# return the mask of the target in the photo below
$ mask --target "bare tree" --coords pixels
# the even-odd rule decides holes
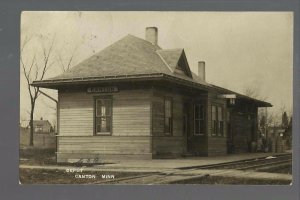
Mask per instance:
[[[264,101],[268,100],[267,99],[267,97],[263,97],[260,93],[258,88],[256,88],[253,86],[248,86],[244,88],[244,94],[249,97]]]
[[[27,87],[30,98],[30,120],[29,124],[30,128],[30,140],[29,145],[33,147],[33,126],[34,112],[37,98],[39,97],[39,87],[32,87],[30,84],[34,81],[39,80],[43,80],[47,71],[53,63],[49,63],[50,59],[53,49],[54,41],[55,41],[55,37],[54,36],[48,48],[43,45],[42,46],[42,56],[41,63],[37,62],[36,53],[34,53],[34,54],[29,65],[26,64],[23,57],[24,49],[30,40],[26,37],[24,41],[21,45],[20,60],[24,75],[27,83]]]
[[[63,72],[67,71],[71,68],[73,59],[74,59],[74,57],[78,48],[78,46],[75,46],[75,47],[72,52],[70,56],[67,60],[63,60],[62,55],[61,57],[61,52],[57,57],[59,58],[57,59],[60,65],[60,67],[62,71]]]

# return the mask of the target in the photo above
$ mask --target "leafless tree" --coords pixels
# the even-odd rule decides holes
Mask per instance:
[[[262,96],[259,91],[259,89],[254,87],[255,86],[247,86],[246,88],[245,86],[244,93],[245,95],[250,97],[253,98],[264,101],[268,100],[267,99],[267,97]]]
[[[74,59],[74,57],[77,51],[78,47],[79,46],[75,46],[70,56],[67,60],[64,60],[61,54],[61,53],[56,57],[58,57],[57,59],[60,65],[60,67],[62,71],[63,72],[67,71],[71,68],[72,64],[72,62]]]
[[[54,62],[50,63],[50,58],[52,54],[55,38],[54,36],[48,48],[44,46],[46,45],[42,45],[42,55],[41,62],[37,62],[37,57],[35,52],[29,64],[25,63],[23,56],[25,46],[27,45],[30,40],[27,36],[21,45],[20,60],[22,69],[27,83],[27,87],[30,98],[30,120],[29,124],[30,128],[30,140],[29,145],[33,147],[33,126],[34,112],[37,98],[38,98],[40,94],[39,91],[39,87],[32,87],[30,84],[34,81],[39,80],[43,80],[48,70]]]

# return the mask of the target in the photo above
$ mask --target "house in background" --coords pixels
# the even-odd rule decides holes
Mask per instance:
[[[162,49],[158,44],[158,30],[154,27],[147,27],[146,32],[146,38],[142,39],[134,36],[128,35],[69,70],[58,76],[50,79],[32,82],[33,86],[58,90],[58,112],[57,162],[69,162],[74,159],[91,158],[96,158],[100,160],[138,158],[144,159],[177,157],[189,155],[208,156],[225,155],[229,152],[249,152],[251,142],[256,141],[258,136],[257,125],[257,107],[271,107],[270,103],[258,100],[208,83],[205,78],[205,62],[201,61],[198,64],[198,74],[191,72],[184,49]]]
[[[40,118],[40,120],[34,120],[33,123],[33,127],[34,133],[38,134],[49,133],[53,133],[54,131],[54,130],[51,124],[48,120],[43,120],[43,118]]]
[[[20,148],[31,148],[46,149],[44,148],[55,149],[56,147],[56,139],[55,132],[51,124],[48,120],[43,120],[43,118],[39,119],[41,120],[34,120],[33,123],[33,129],[34,133],[33,138],[33,146],[30,146],[30,124],[26,127],[24,127],[20,126],[20,138],[19,145],[20,143]]]

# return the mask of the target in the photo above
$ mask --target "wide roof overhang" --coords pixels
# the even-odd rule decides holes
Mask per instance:
[[[235,94],[236,98],[254,102],[258,107],[272,107],[272,104],[237,93],[230,90],[213,85],[209,84],[205,85],[192,80],[188,80],[184,78],[177,77],[162,73],[154,73],[150,74],[146,74],[124,75],[111,76],[93,77],[86,77],[70,78],[54,79],[50,79],[38,81],[33,81],[30,86],[52,89],[58,89],[64,87],[76,86],[93,85],[107,83],[118,83],[148,81],[166,81],[172,84],[184,86],[189,88],[196,89],[203,91],[212,91],[216,92],[220,94]]]

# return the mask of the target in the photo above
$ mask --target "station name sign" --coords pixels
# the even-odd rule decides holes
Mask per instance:
[[[109,86],[107,87],[91,87],[87,88],[87,92],[90,93],[111,93],[120,91],[118,89],[118,87],[114,86]]]

